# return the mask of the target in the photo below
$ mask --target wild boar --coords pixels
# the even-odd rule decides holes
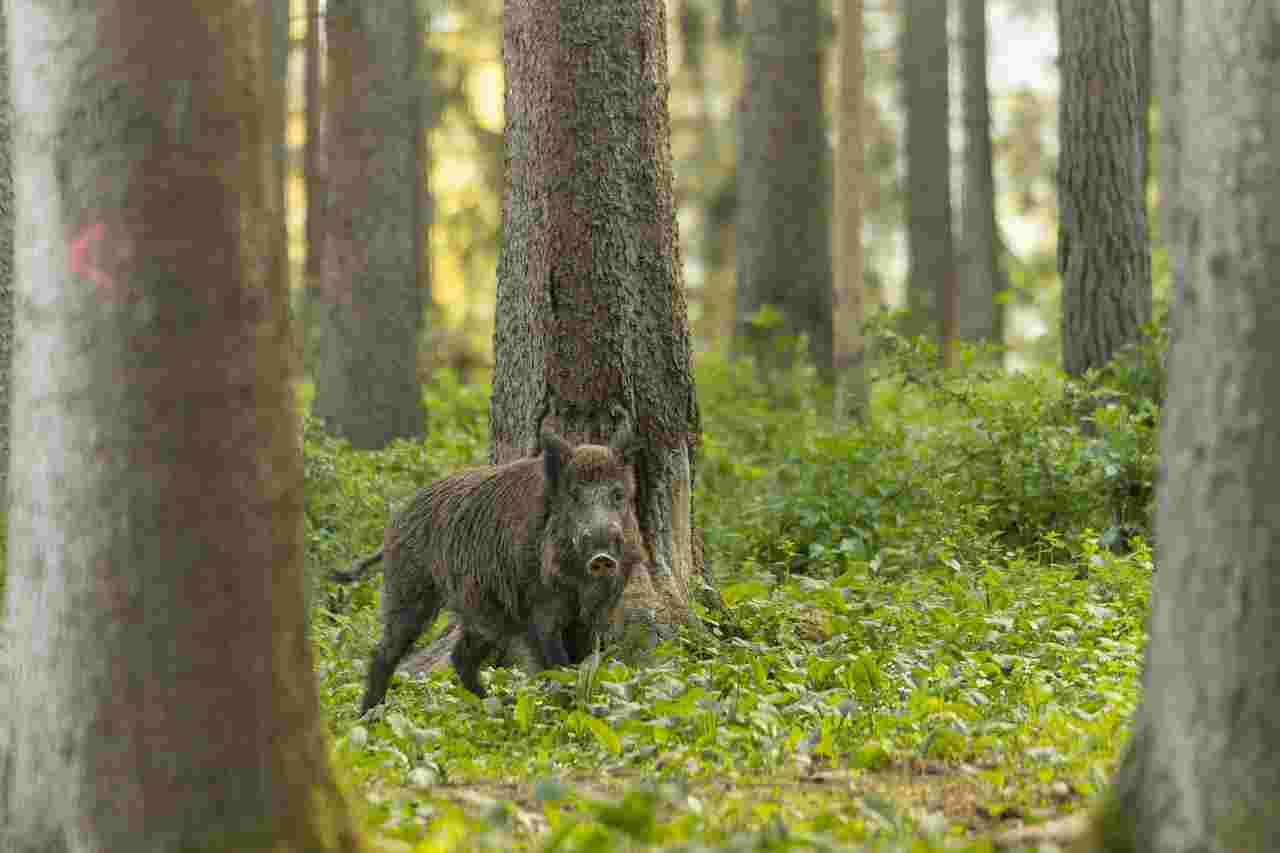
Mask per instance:
[[[426,627],[432,624],[443,606],[455,614],[462,632],[450,658],[462,684],[480,697],[485,694],[478,671],[508,639],[524,637],[542,669],[560,667],[581,660],[583,631],[601,623],[616,605],[635,565],[646,558],[635,510],[636,480],[630,457],[635,445],[630,428],[624,425],[608,446],[589,444],[572,446],[551,430],[541,433],[541,455],[504,464],[460,471],[423,488],[388,526],[381,550],[330,576],[340,582],[354,581],[381,560],[384,570],[382,640],[370,659],[362,712],[381,702],[394,669]]]

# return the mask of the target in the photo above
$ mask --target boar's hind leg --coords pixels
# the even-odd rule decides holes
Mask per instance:
[[[435,618],[439,611],[439,596],[433,592],[410,601],[398,602],[396,607],[387,609],[384,615],[383,637],[370,661],[367,677],[367,686],[362,705],[362,713],[383,701],[391,675],[400,661],[424,630]]]
[[[483,636],[468,630],[464,627],[451,653],[451,662],[463,686],[476,695],[482,698],[486,696],[487,692],[479,680],[479,669],[495,650],[493,644]]]

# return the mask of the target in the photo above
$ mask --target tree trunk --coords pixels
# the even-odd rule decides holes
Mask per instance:
[[[303,175],[306,192],[304,277],[303,292],[302,353],[305,369],[310,370],[318,363],[319,328],[318,323],[322,301],[322,280],[324,188],[322,162],[324,146],[321,140],[323,121],[323,68],[320,41],[322,22],[319,0],[305,0],[307,26],[304,45],[305,111],[306,139],[304,145]]]
[[[958,279],[951,214],[948,71],[947,0],[904,0],[900,60],[902,70],[906,147],[906,207],[908,258],[907,305],[909,313],[904,330],[913,335],[938,335],[948,348],[957,326]]]
[[[822,100],[821,49],[822,18],[817,0],[777,0],[749,4],[744,15],[744,79],[738,159],[738,195],[736,347],[767,366],[784,363],[776,338],[807,336],[810,354],[822,375],[829,380],[833,373],[832,327],[831,194],[830,159]],[[774,323],[759,315],[763,308],[781,313]]]
[[[961,0],[961,37],[963,56],[965,133],[962,231],[964,275],[961,280],[959,335],[965,341],[1002,343],[1004,307],[999,298],[1009,287],[1001,261],[999,232],[996,212],[988,80],[988,45],[986,0]]]
[[[863,119],[865,89],[863,1],[859,0],[841,0],[839,21],[840,71],[839,144],[837,149],[835,210],[837,227],[836,235],[833,339],[835,379],[835,416],[840,419],[860,419],[866,416],[869,398],[864,362],[866,345],[862,329],[865,315],[863,229],[865,182]]]
[[[1139,141],[1135,68],[1124,0],[1059,0],[1062,88],[1060,99],[1059,231],[1058,268],[1062,279],[1064,367],[1069,375],[1080,377],[1090,368],[1101,368],[1126,346],[1137,341],[1151,314],[1150,253],[1137,153]]]
[[[7,17],[7,11],[0,7],[0,509],[7,512],[10,433],[10,403],[12,372],[13,324],[14,217],[13,152],[13,118],[10,83],[10,62]]]
[[[1280,301],[1275,297],[1280,284],[1280,55],[1274,50],[1280,15],[1277,3],[1231,4],[1185,3],[1178,47],[1188,72],[1181,77],[1186,120],[1180,165],[1186,226],[1175,249],[1189,274],[1173,305],[1174,333],[1162,447],[1164,465],[1157,521],[1157,553],[1144,695],[1134,723],[1134,734],[1099,829],[1101,847],[1108,850],[1211,851],[1271,850],[1279,837],[1280,744],[1280,656],[1275,655],[1277,614],[1280,610],[1280,525],[1275,510],[1280,483],[1280,435],[1273,418],[1280,405],[1274,366],[1280,362]]]
[[[629,620],[667,627],[691,619],[690,595],[702,586],[696,576],[690,499],[694,457],[700,434],[676,231],[667,103],[664,4],[659,0],[571,0],[553,5],[531,0],[507,0],[504,19],[508,164],[504,244],[498,272],[492,424],[493,461],[500,464],[534,452],[540,425],[555,426],[573,440],[605,439],[617,425],[609,413],[614,406],[625,409],[644,445],[638,513],[652,564],[636,574],[623,602]]]
[[[422,171],[417,158],[420,32],[413,0],[372,5],[351,0],[329,0],[325,15],[328,67],[326,77],[324,222],[320,353],[316,381],[315,411],[337,433],[361,448],[377,448],[398,437],[418,436],[424,429],[424,415],[417,373],[417,351],[425,306],[418,288],[417,225]]]
[[[1139,183],[1145,202],[1150,172],[1150,108],[1152,100],[1152,50],[1153,32],[1151,0],[1131,0],[1130,15],[1135,72],[1138,133],[1138,151]]]
[[[100,0],[96,3],[9,2],[20,134],[17,151],[18,258],[13,501],[9,522],[7,622],[12,645],[0,719],[7,748],[0,760],[0,850],[13,851],[355,850],[358,842],[327,762],[303,607],[302,465],[293,395],[278,174],[269,108],[269,35],[259,3]]]
[[[1153,20],[1153,38],[1159,49],[1154,52],[1159,61],[1156,65],[1155,88],[1159,100],[1160,134],[1161,139],[1159,197],[1160,232],[1166,245],[1170,247],[1181,245],[1185,242],[1179,211],[1181,188],[1180,163],[1184,122],[1184,106],[1182,102],[1182,75],[1180,57],[1182,47],[1185,0],[1164,0],[1157,7]],[[1179,252],[1169,251],[1173,294],[1180,292],[1185,277]]]

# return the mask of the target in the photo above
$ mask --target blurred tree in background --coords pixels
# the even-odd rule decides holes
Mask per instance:
[[[423,292],[425,323],[417,374],[425,382],[436,366],[457,368],[468,378],[486,378],[491,371],[496,269],[502,217],[502,127],[501,0],[480,0],[465,4],[419,0],[423,40],[424,148],[430,149],[427,254],[431,273],[430,294]],[[1055,261],[1057,230],[1057,91],[1055,5],[1049,0],[987,0],[989,109],[994,210],[1009,288],[1003,311],[1011,364],[1048,363],[1060,358],[1060,291]],[[735,106],[743,83],[742,24],[752,5],[744,0],[667,0],[671,133],[679,230],[695,352],[725,347],[733,331],[740,191]],[[904,200],[905,152],[897,35],[908,7],[902,0],[878,0],[864,4],[865,59],[863,221],[864,283],[869,305],[905,306],[908,263]],[[292,0],[294,51],[290,142],[298,151],[307,137],[303,75],[309,1]],[[950,146],[941,138],[961,201],[955,212],[966,251],[969,216],[960,216],[973,182],[965,175],[964,115],[957,109],[948,121]],[[291,250],[297,286],[305,280],[301,154],[291,186]],[[823,121],[836,129],[839,62],[823,63],[822,95],[831,112]],[[820,16],[839,22],[833,0],[820,0]],[[834,51],[833,28],[823,29],[821,49]]]

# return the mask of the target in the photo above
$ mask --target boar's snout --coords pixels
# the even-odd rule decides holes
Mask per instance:
[[[617,574],[620,564],[617,558],[606,552],[600,552],[593,555],[588,562],[588,573],[594,577],[602,577]]]

